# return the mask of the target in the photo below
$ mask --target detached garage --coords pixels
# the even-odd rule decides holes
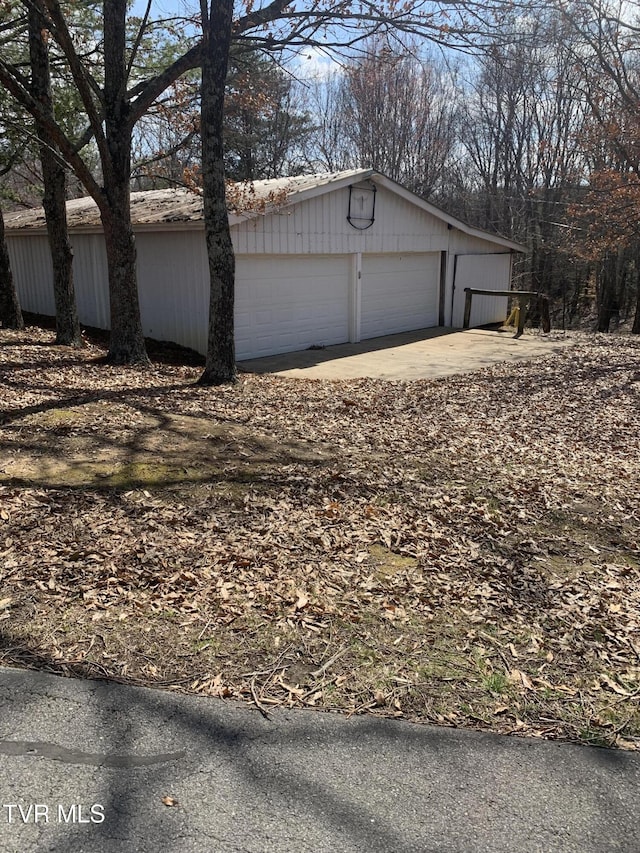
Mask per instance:
[[[372,169],[348,171],[258,182],[241,192],[229,217],[236,256],[236,352],[239,360],[438,326],[462,327],[465,287],[510,290],[512,255],[526,250],[512,241],[467,226]],[[201,198],[185,190],[159,190],[132,194],[132,213],[138,249],[138,279],[143,326],[146,336],[175,342],[205,353],[207,340],[208,276]],[[74,250],[74,272],[80,318],[86,325],[109,328],[106,258],[97,208],[89,198],[68,202],[68,217]],[[38,209],[6,215],[7,240],[22,308],[35,313],[54,315],[52,276],[43,211]],[[503,320],[507,309],[505,298],[483,297],[473,301],[472,326]]]

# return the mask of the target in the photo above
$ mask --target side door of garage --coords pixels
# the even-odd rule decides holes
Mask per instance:
[[[508,253],[480,254],[458,255],[456,258],[451,327],[462,328],[463,324],[466,287],[493,290],[510,290],[512,254]],[[473,295],[470,327],[476,327],[495,322],[499,322],[505,320],[508,298],[479,295]]]

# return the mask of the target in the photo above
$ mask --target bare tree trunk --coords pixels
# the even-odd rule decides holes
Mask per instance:
[[[56,344],[80,346],[82,342],[76,303],[73,276],[73,253],[69,239],[66,218],[66,171],[61,161],[58,149],[41,121],[36,121],[44,186],[43,202],[52,261],[54,296],[56,316]],[[29,11],[29,39],[31,74],[31,93],[41,104],[50,118],[54,118],[51,91],[49,59],[44,37],[44,24],[41,2],[34,2]]]
[[[114,364],[148,364],[140,312],[137,282],[135,238],[131,221],[130,197],[131,149],[131,125],[129,119],[130,107],[126,98],[127,73],[125,56],[127,0],[104,0],[105,72],[104,97],[105,130],[108,159],[103,164],[104,194],[106,203],[101,205],[100,209],[105,238],[108,267],[110,302],[110,346],[107,360]]]
[[[619,311],[617,298],[619,275],[619,268],[618,257],[609,252],[601,264],[599,285],[597,289],[598,317],[596,331],[601,332],[609,332],[612,319]]]
[[[3,328],[24,329],[24,323],[14,283],[5,236],[4,219],[0,208],[0,324]]]
[[[114,208],[113,196],[108,214],[102,213],[101,217],[103,225],[107,258],[110,304],[110,343],[107,361],[113,364],[149,364],[142,329],[137,287],[135,238],[131,224],[129,206],[123,199],[120,206]],[[120,195],[128,198],[128,180],[127,186],[121,189]]]
[[[610,282],[609,259],[607,256],[600,263],[596,275],[596,298],[597,312],[596,331],[601,332],[609,332],[610,315],[609,306],[611,286]]]
[[[202,140],[202,165],[205,229],[210,275],[210,300],[207,353],[205,369],[198,383],[206,385],[217,385],[236,381],[234,330],[234,295],[235,261],[229,226],[225,194],[223,136],[223,110],[231,31],[233,0],[215,0],[210,5],[202,0],[201,4],[204,41],[202,68],[201,132]]]
[[[636,299],[634,320],[633,325],[631,330],[632,334],[640,334],[640,271],[637,270],[636,275]]]

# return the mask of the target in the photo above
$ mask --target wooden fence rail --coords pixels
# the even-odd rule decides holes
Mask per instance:
[[[463,323],[463,330],[469,329],[470,323],[472,300],[473,294],[506,297],[519,297],[519,311],[517,331],[515,337],[519,338],[523,333],[532,298],[539,300],[541,309],[541,318],[542,328],[545,333],[549,332],[551,327],[548,296],[534,291],[500,291],[472,288],[466,287],[465,292],[465,303]],[[526,298],[527,300],[523,306],[522,301]]]

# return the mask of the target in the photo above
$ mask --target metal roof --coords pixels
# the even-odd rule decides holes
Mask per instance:
[[[230,212],[232,219],[244,219],[257,213],[261,202],[267,203],[272,198],[290,202],[290,197],[303,191],[327,186],[334,181],[360,177],[363,170],[352,170],[341,172],[304,175],[235,184],[231,187]],[[184,188],[170,188],[166,189],[131,192],[131,217],[134,225],[182,222],[195,222],[203,220],[203,201],[200,193]],[[70,229],[81,227],[101,227],[98,207],[90,196],[67,201],[67,221]],[[46,228],[44,209],[39,207],[5,214],[5,225],[8,230]]]
[[[497,243],[513,251],[526,252],[526,247],[492,233],[467,225],[372,169],[353,169],[336,172],[311,174],[241,183],[230,185],[227,195],[230,221],[231,226],[271,211],[359,181],[369,179],[397,194],[464,233]],[[154,226],[192,227],[203,222],[203,198],[197,192],[183,188],[131,192],[131,216],[133,225],[152,231]],[[92,198],[86,197],[67,201],[67,221],[70,229],[97,231],[101,229],[99,210]],[[47,229],[43,207],[4,214],[7,231],[35,232]]]

